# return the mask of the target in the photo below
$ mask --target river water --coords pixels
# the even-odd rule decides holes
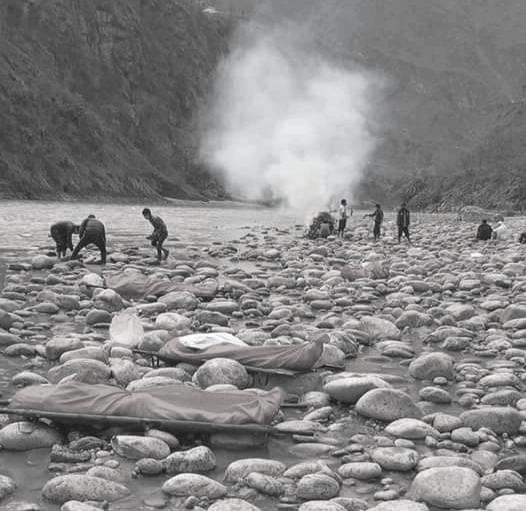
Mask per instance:
[[[109,251],[127,246],[145,246],[147,242],[144,238],[151,233],[151,226],[143,219],[141,212],[144,205],[122,205],[70,203],[6,201],[0,203],[0,289],[5,269],[1,260],[15,259],[26,251],[31,253],[54,248],[52,240],[48,236],[50,224],[60,220],[69,220],[79,223],[91,212],[106,224]],[[216,243],[239,239],[251,231],[261,231],[268,227],[284,229],[303,223],[305,219],[302,215],[286,211],[252,208],[230,207],[197,207],[155,206],[152,211],[166,221],[170,234],[167,246],[177,249],[192,246],[202,247]],[[10,476],[19,483],[25,481],[24,485],[17,490],[15,500],[20,501],[39,502],[42,510],[57,510],[57,506],[47,504],[40,499],[40,491],[45,482],[52,477],[47,468],[49,461],[49,450],[24,453],[0,452],[1,473]],[[216,451],[219,466],[213,475],[220,477],[229,461],[245,457],[266,457],[282,460],[289,464],[303,460],[293,458],[287,452],[288,446],[281,440],[273,439],[264,450],[246,452]],[[147,509],[140,502],[160,495],[159,489],[166,476],[126,481],[135,496],[111,507],[112,510],[131,510]],[[383,372],[399,376],[406,374],[406,368],[398,362],[381,357],[372,350],[362,354],[359,360],[349,361],[349,369],[361,372]],[[9,384],[12,375],[22,370],[29,361],[0,357],[0,372],[1,390],[7,398],[13,391]],[[356,214],[349,224],[363,223],[362,212]],[[130,473],[133,463],[123,461],[124,473]],[[350,487],[342,491],[342,496],[357,496]],[[418,392],[418,385],[412,384],[408,391],[415,397]],[[386,219],[392,227],[393,214],[387,214]],[[356,423],[356,429],[350,433],[359,432],[362,426]],[[421,340],[414,338],[414,345],[421,344]],[[272,509],[259,502],[262,509]],[[415,215],[414,221],[419,222],[419,216]]]

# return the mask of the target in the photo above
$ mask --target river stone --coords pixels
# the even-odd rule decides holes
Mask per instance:
[[[275,429],[280,432],[288,433],[293,434],[307,434],[320,431],[324,429],[322,425],[318,422],[307,420],[289,420],[281,422],[275,425]]]
[[[352,478],[360,480],[366,480],[375,479],[381,476],[382,472],[381,466],[376,463],[368,462],[350,462],[352,463],[347,463],[339,467],[338,473],[343,479]]]
[[[117,454],[128,459],[137,460],[142,458],[165,459],[170,453],[170,447],[164,442],[156,438],[130,435],[118,435],[112,439],[111,443],[114,450]]]
[[[250,383],[250,378],[244,366],[237,361],[225,358],[215,358],[204,363],[193,375],[193,382],[204,389],[212,385],[223,384],[231,384],[241,389],[248,387]]]
[[[112,375],[118,385],[125,387],[130,383],[140,378],[141,374],[138,368],[131,360],[116,358],[110,358],[110,366]]]
[[[0,347],[6,347],[15,344],[22,343],[22,339],[18,336],[0,329]]]
[[[97,477],[73,474],[56,477],[47,482],[42,490],[43,497],[47,500],[57,504],[61,504],[71,500],[89,501],[101,501],[105,500],[111,502],[118,500],[129,495],[130,493],[129,489],[122,484]]]
[[[439,387],[430,386],[422,388],[419,392],[419,396],[422,400],[438,404],[446,404],[451,403],[452,399],[450,393]]]
[[[207,511],[262,511],[257,507],[244,500],[236,498],[229,498],[227,499],[223,499],[215,502],[209,507]]]
[[[94,292],[93,297],[94,306],[98,309],[106,311],[110,313],[114,312],[118,312],[124,308],[124,302],[122,298],[118,293],[111,289],[99,289]]]
[[[60,511],[101,511],[101,507],[96,507],[93,505],[74,500],[72,500],[67,502],[61,506]]]
[[[496,498],[486,507],[486,511],[522,511],[526,510],[526,495],[504,495]]]
[[[107,356],[104,351],[103,347],[99,346],[88,346],[81,348],[65,352],[60,355],[59,363],[62,364],[70,360],[82,358],[85,359],[92,359],[97,360],[101,362],[105,362],[107,360]]]
[[[95,273],[89,273],[85,275],[81,278],[81,283],[88,287],[100,288],[104,287],[104,279],[99,275]]]
[[[14,492],[16,488],[16,484],[14,480],[9,477],[4,475],[0,475],[0,500],[2,500],[6,497]]]
[[[391,385],[380,378],[375,376],[364,376],[362,377],[351,377],[338,379],[331,381],[324,386],[324,391],[333,399],[340,402],[350,404],[354,404],[366,393],[371,390],[379,388],[392,388]]]
[[[194,294],[186,291],[173,291],[161,297],[158,301],[166,305],[168,310],[183,309],[189,311],[196,309],[198,305],[199,301]]]
[[[386,422],[391,422],[398,419],[405,418],[420,418],[422,414],[420,410],[412,400],[409,395],[399,390],[385,388],[387,389],[377,389],[371,390],[362,396],[356,404],[355,409],[360,415]]]
[[[286,466],[282,463],[278,461],[268,459],[252,458],[248,458],[232,462],[226,469],[225,474],[225,482],[236,482],[244,478],[249,474],[253,472],[257,472],[275,477],[280,476],[286,470]]]
[[[50,382],[47,379],[40,375],[32,372],[27,371],[23,371],[16,374],[12,379],[12,383],[16,386],[26,386],[40,384],[46,384]]]
[[[219,482],[202,475],[185,473],[174,476],[165,482],[162,486],[162,491],[172,496],[185,497],[190,496],[194,496],[199,498],[204,497],[214,500],[226,496],[227,492],[227,488]]]
[[[37,255],[32,258],[31,263],[31,268],[37,270],[50,269],[54,266],[56,262],[55,258],[44,255]]]
[[[42,423],[35,423],[22,421],[9,424],[4,427],[0,430],[0,446],[7,450],[23,451],[50,447],[58,443],[62,443],[62,437],[58,431],[47,426]]]
[[[300,499],[307,500],[320,500],[329,499],[335,497],[339,494],[340,487],[337,481],[329,475],[317,473],[319,474],[309,474],[300,479],[297,486],[297,495]]]
[[[409,471],[416,467],[419,457],[418,452],[412,449],[401,447],[381,447],[374,450],[371,455],[372,460],[380,465],[383,469],[387,470],[404,472]]]
[[[430,511],[427,505],[423,503],[419,503],[411,500],[402,499],[393,501],[381,503],[374,507],[369,509],[369,511]]]
[[[159,439],[166,443],[170,448],[172,450],[178,449],[180,447],[180,443],[178,439],[172,434],[168,432],[163,431],[154,429],[150,429],[145,432],[145,436]]]
[[[371,316],[366,316],[360,319],[359,329],[365,331],[373,340],[395,339],[399,338],[401,334],[399,329],[391,322],[385,319]]]
[[[504,458],[497,463],[494,470],[503,470],[507,469],[515,471],[523,475],[526,475],[526,454],[519,454]]]
[[[526,318],[526,305],[522,304],[512,304],[507,307],[502,313],[501,318],[501,323],[506,323],[512,320]]]
[[[51,360],[56,360],[60,358],[65,352],[72,351],[82,349],[84,345],[80,339],[76,338],[59,337],[55,337],[46,342],[46,357]]]
[[[417,470],[420,472],[428,469],[435,468],[460,467],[469,468],[481,475],[485,472],[484,468],[477,462],[468,457],[456,456],[429,456],[431,457],[424,458],[420,460],[417,466]]]
[[[440,352],[432,352],[434,353],[423,354],[412,362],[409,367],[409,374],[417,380],[432,380],[437,377],[444,377],[451,381],[454,377],[454,373],[453,360],[450,356]]]
[[[525,488],[522,476],[517,472],[510,470],[500,470],[482,477],[482,485],[496,491],[508,488],[513,490],[518,493],[523,493]]]
[[[90,326],[98,324],[111,324],[112,319],[112,315],[108,311],[99,309],[92,309],[86,316],[86,324]]]
[[[186,451],[176,452],[171,454],[163,460],[163,465],[167,474],[186,473],[199,473],[208,472],[215,469],[216,465],[216,458],[213,452],[206,446],[199,446]]]
[[[440,508],[450,510],[472,508],[476,508],[480,505],[481,482],[479,475],[469,468],[457,467],[451,467],[447,468],[432,468],[418,473],[412,483],[409,493],[412,498],[419,501],[424,501],[426,504]]]
[[[290,467],[283,473],[283,477],[290,479],[301,479],[303,476],[314,473],[330,471],[330,468],[324,463],[320,461],[308,461],[306,462],[301,462]]]
[[[72,359],[58,366],[51,368],[48,372],[48,378],[53,383],[57,383],[64,378],[76,374],[75,380],[90,384],[106,383],[111,378],[111,369],[103,363],[92,359]]]
[[[156,459],[148,458],[144,458],[139,460],[138,460],[135,466],[135,470],[144,475],[160,475],[163,471],[163,465],[161,461]]]
[[[322,500],[315,500],[313,501],[305,502],[299,507],[298,511],[346,511],[346,508],[339,504],[335,502]]]
[[[483,427],[488,428],[498,434],[514,434],[519,430],[522,420],[522,416],[517,410],[510,407],[486,407],[473,410],[469,410],[461,414],[460,417],[465,427],[470,427],[475,431]]]
[[[5,330],[9,330],[13,324],[13,320],[11,316],[8,312],[5,311],[0,309],[0,328]]]
[[[438,437],[439,435],[438,431],[428,424],[418,419],[406,418],[394,421],[386,427],[385,432],[395,437],[413,440],[420,440],[425,439],[426,436]]]
[[[256,472],[252,472],[245,478],[244,482],[248,487],[253,489],[259,492],[264,495],[279,497],[283,492],[283,485],[274,477],[262,474]]]
[[[155,327],[158,329],[170,331],[183,331],[191,327],[191,319],[180,314],[172,312],[166,312],[158,315],[155,322]]]

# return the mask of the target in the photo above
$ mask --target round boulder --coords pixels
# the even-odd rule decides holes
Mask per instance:
[[[403,418],[420,418],[422,414],[420,410],[416,405],[408,394],[396,389],[384,388],[386,389],[377,389],[371,390],[362,396],[356,404],[355,408],[358,413],[363,416],[387,422],[391,422]]]
[[[193,378],[194,383],[205,390],[210,386],[220,384],[228,384],[235,385],[238,389],[243,389],[248,387],[250,383],[250,378],[245,368],[239,362],[225,358],[215,358],[206,362],[194,373]]]
[[[411,363],[409,367],[409,374],[414,378],[418,380],[432,380],[437,377],[444,377],[450,380],[454,379],[454,372],[453,359],[449,356],[440,352],[434,352],[432,353],[424,354],[420,356]]]
[[[47,500],[57,504],[61,504],[71,500],[86,501],[84,500],[101,501],[105,500],[111,502],[118,500],[129,495],[130,492],[127,487],[119,483],[101,478],[91,476],[74,474],[70,474],[56,477],[47,482],[42,490],[43,497]]]
[[[469,468],[457,467],[450,467],[446,468],[431,468],[418,473],[411,486],[409,494],[414,499],[418,501],[423,501],[428,505],[450,510],[474,508],[478,508],[480,504],[481,486],[481,480],[478,474]]]

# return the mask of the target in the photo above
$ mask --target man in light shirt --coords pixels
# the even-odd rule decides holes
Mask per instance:
[[[338,227],[337,236],[343,238],[346,225],[347,219],[349,215],[349,212],[346,199],[342,199],[340,204],[339,211],[339,220]]]

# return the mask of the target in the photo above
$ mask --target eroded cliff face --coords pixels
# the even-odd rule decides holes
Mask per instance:
[[[207,16],[194,0],[1,0],[0,6],[0,197],[91,197],[169,196],[184,198],[221,197],[223,188],[196,163],[198,142],[197,129],[199,107],[208,92],[217,63],[225,51],[230,29],[225,18]]]

